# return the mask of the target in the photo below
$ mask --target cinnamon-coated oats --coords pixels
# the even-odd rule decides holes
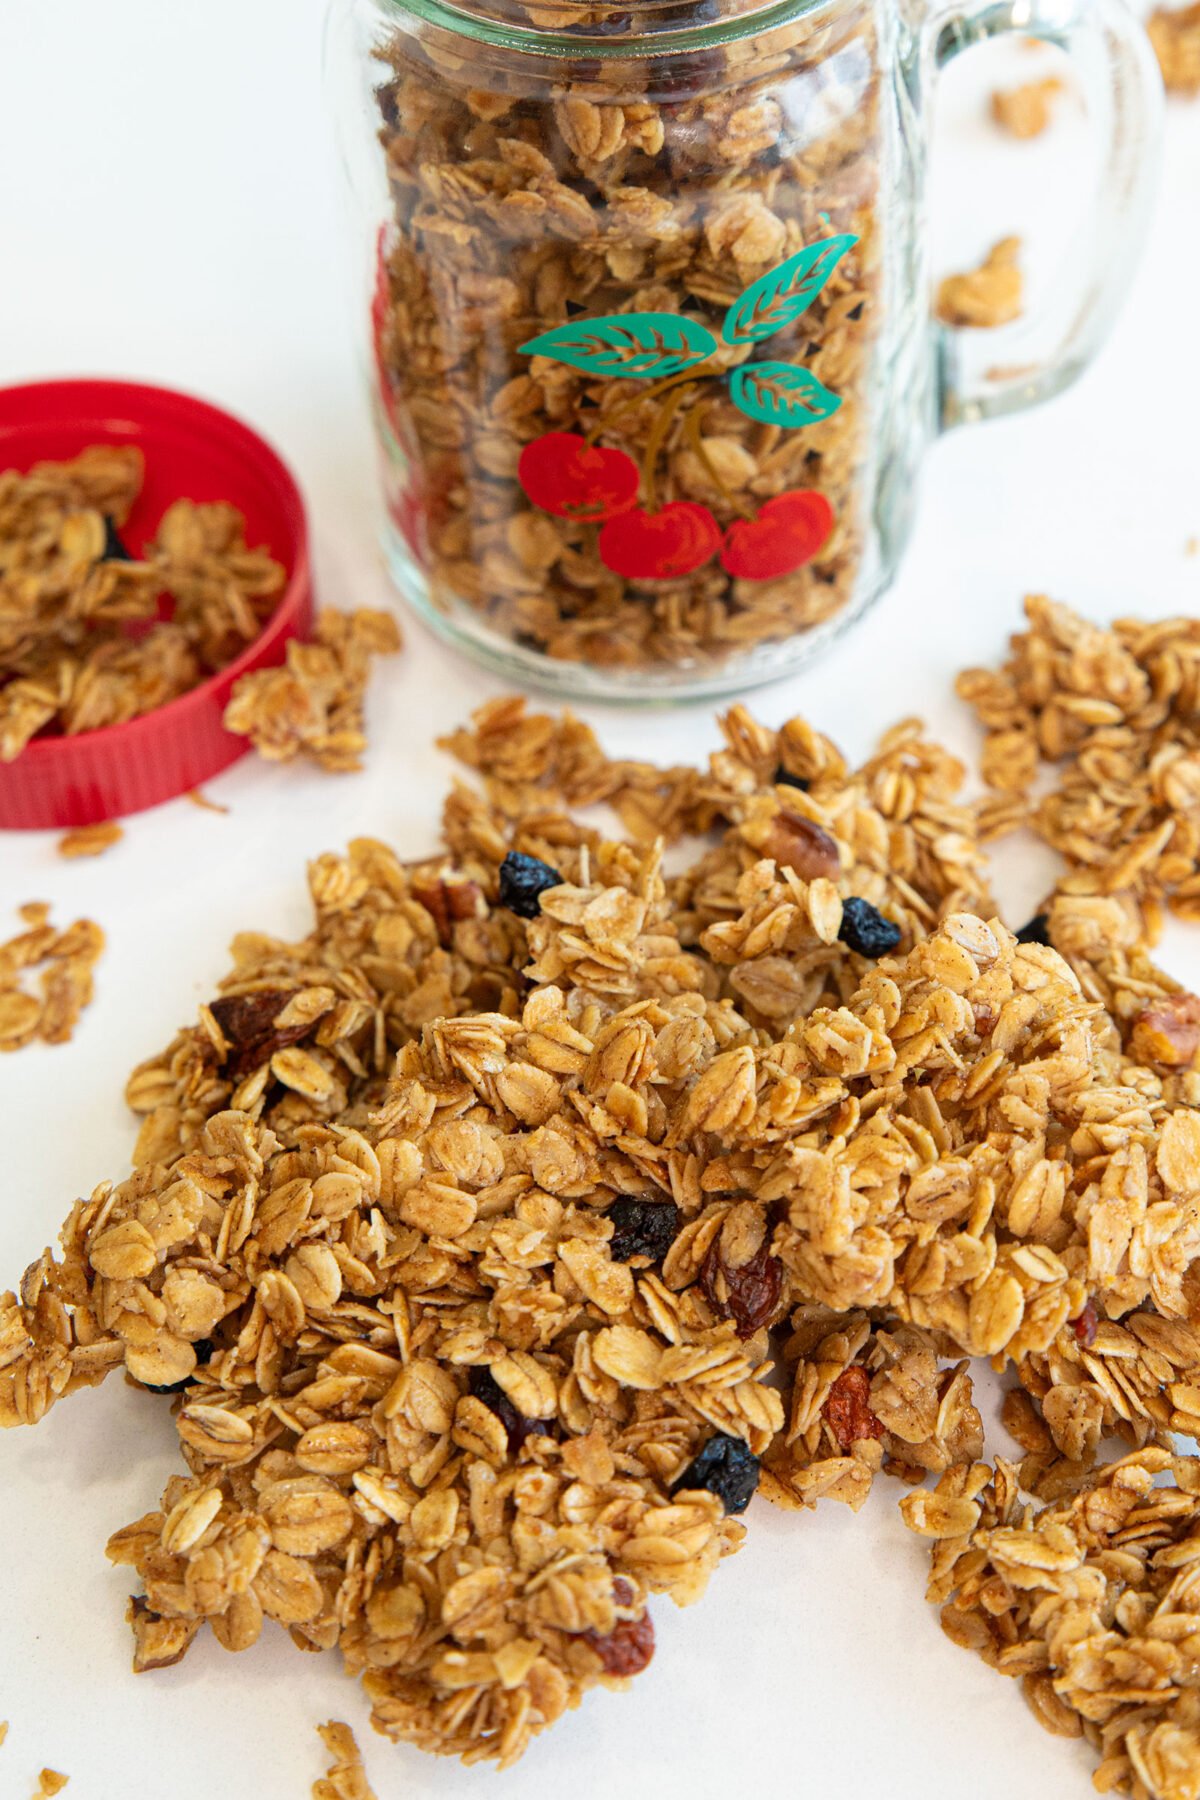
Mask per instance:
[[[95,446],[67,464],[39,463],[30,472],[0,471],[0,761],[14,761],[36,734],[52,727],[70,735],[127,722],[182,695],[232,660],[257,637],[285,585],[285,570],[264,551],[246,546],[242,516],[231,506],[178,500],[165,514],[143,560],[134,560],[119,536],[144,482],[144,458],[134,447]],[[169,619],[158,617],[164,594],[170,606]]]
[[[358,771],[367,742],[364,727],[364,699],[372,656],[397,653],[401,647],[400,631],[391,613],[361,608],[350,614],[325,609],[315,620],[312,641],[289,640],[284,667],[249,672],[237,680],[223,718],[227,730],[249,737],[256,750],[269,761],[288,761],[303,753],[329,772]]]
[[[906,1483],[905,1519],[934,1543],[934,1588],[956,1635],[1023,1677],[1042,1722],[1095,1736],[1107,1786],[1160,1800],[1185,1800],[1200,1760],[1186,1677],[1183,1578],[1194,1478],[1167,1434],[1200,1428],[1200,1342],[1191,1321],[1200,1214],[1200,1019],[1148,961],[1135,909],[1115,951],[1112,919],[1063,891],[1021,942],[995,918],[962,767],[906,720],[858,770],[800,719],[772,731],[735,706],[705,770],[607,759],[588,726],[497,700],[447,742],[481,785],[456,784],[445,805],[443,854],[407,865],[373,839],[311,865],[315,926],[300,944],[242,933],[230,974],[190,1028],[132,1075],[127,1097],[144,1119],[132,1176],[97,1188],[0,1308],[0,1423],[35,1423],[57,1399],[121,1367],[141,1386],[170,1390],[187,1471],[107,1548],[141,1583],[130,1610],[138,1670],[177,1662],[206,1623],[227,1650],[248,1650],[272,1619],[305,1648],[339,1648],[387,1736],[503,1766],[590,1687],[643,1669],[653,1650],[650,1596],[692,1601],[744,1532],[735,1516],[754,1488],[792,1508],[834,1497],[858,1508],[880,1472]],[[988,1468],[969,1375],[972,1356],[1012,1371],[1003,1417],[1025,1460]],[[895,923],[896,952],[863,957],[843,940],[849,898]],[[532,918],[504,906],[510,852],[543,864]],[[630,838],[611,843],[571,810],[604,800]],[[665,875],[662,846],[689,833],[707,840],[687,868]],[[328,1784],[366,1781],[339,1734]],[[1133,1460],[1096,1470],[1100,1439],[1116,1435]],[[1158,1469],[1174,1471],[1179,1495],[1148,1485]]]

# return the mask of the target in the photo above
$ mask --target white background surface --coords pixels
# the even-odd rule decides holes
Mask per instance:
[[[832,1504],[802,1517],[753,1506],[749,1545],[689,1615],[656,1605],[659,1654],[628,1695],[595,1694],[503,1778],[391,1747],[367,1730],[365,1708],[333,1657],[300,1657],[279,1632],[235,1660],[206,1635],[178,1669],[135,1679],[123,1612],[129,1577],[103,1560],[105,1536],[153,1505],[178,1460],[164,1407],[116,1381],[61,1406],[39,1430],[0,1441],[0,1712],[12,1725],[0,1758],[0,1800],[24,1800],[44,1763],[71,1774],[71,1800],[300,1800],[325,1763],[312,1724],[334,1715],[357,1725],[379,1799],[471,1796],[739,1800],[760,1791],[915,1800],[1084,1800],[1091,1753],[1040,1732],[1013,1686],[946,1641],[922,1598],[926,1553],[903,1532],[887,1482],[860,1517]],[[189,387],[237,410],[272,437],[297,468],[313,508],[321,598],[340,605],[389,603],[373,543],[374,493],[338,254],[338,195],[319,82],[319,0],[0,0],[0,382],[65,373],[118,373]],[[774,723],[801,709],[857,756],[896,716],[919,710],[946,739],[969,751],[974,737],[949,688],[958,666],[999,656],[1024,590],[1046,590],[1100,618],[1199,610],[1200,563],[1184,546],[1199,529],[1200,105],[1170,112],[1164,185],[1148,258],[1115,338],[1083,386],[1039,414],[955,435],[931,453],[918,532],[900,582],[876,613],[814,672],[757,696],[757,710]],[[109,932],[96,1001],[71,1046],[27,1050],[0,1063],[0,1286],[53,1238],[71,1199],[125,1168],[134,1133],[120,1096],[125,1074],[211,994],[234,929],[305,930],[304,861],[362,831],[389,837],[410,857],[431,850],[447,767],[429,743],[495,687],[410,625],[408,649],[375,680],[370,769],[341,779],[243,762],[209,789],[232,813],[210,816],[181,801],[130,822],[125,843],[98,862],[62,863],[50,834],[0,836],[0,938],[22,900],[49,898],[61,922],[89,913]],[[1037,58],[983,54],[946,81],[939,135],[936,226],[942,262],[970,261],[1004,230],[1027,229],[1040,258],[1070,223],[1082,126],[1069,115],[1044,144],[1005,141],[987,122],[982,99],[993,76],[1034,73]],[[714,744],[712,719],[699,712],[593,714],[611,747],[678,762]],[[1005,862],[999,888],[1017,921],[1041,895],[1046,865],[1027,850]],[[1163,956],[1181,978],[1200,981],[1200,937],[1176,933]]]

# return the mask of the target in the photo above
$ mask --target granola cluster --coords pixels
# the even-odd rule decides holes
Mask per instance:
[[[15,1051],[36,1040],[52,1045],[69,1042],[83,1009],[90,1003],[94,992],[93,969],[104,947],[104,932],[91,920],[81,919],[62,931],[50,923],[50,906],[41,902],[30,902],[19,909],[25,929],[0,946],[0,1053]],[[37,969],[41,994],[31,992],[23,981]]]
[[[1024,1677],[1042,1721],[1095,1734],[1107,1786],[1158,1800],[1188,1800],[1200,1769],[1180,1587],[1200,1484],[1168,1436],[1200,1425],[1194,1265],[1200,1249],[1200,999],[1190,1057],[1165,1056],[1146,1015],[1181,999],[1132,937],[1139,1017],[1108,1001],[1074,893],[1056,900],[1076,930],[1011,932],[993,915],[975,811],[960,800],[963,767],[904,721],[860,769],[800,719],[772,731],[734,707],[706,769],[608,760],[588,727],[504,700],[485,707],[447,745],[478,778],[446,799],[443,854],[409,864],[372,839],[311,865],[314,929],[298,944],[244,932],[221,990],[127,1088],[142,1124],[132,1176],[97,1188],[0,1307],[0,1424],[36,1423],[56,1400],[119,1369],[140,1386],[170,1393],[187,1472],[108,1546],[141,1588],[129,1608],[138,1670],[175,1663],[206,1625],[227,1650],[246,1650],[273,1619],[304,1649],[339,1649],[386,1736],[504,1766],[590,1687],[636,1675],[653,1655],[652,1596],[691,1602],[743,1535],[739,1517],[756,1489],[792,1508],[835,1497],[857,1508],[880,1473],[908,1484],[907,1522],[934,1540],[934,1589],[953,1634]],[[968,1363],[977,1356],[1010,1370],[1004,1418],[1025,1460],[988,1468]],[[603,800],[629,835],[612,842],[578,814]],[[366,1781],[340,1737],[330,1793]],[[664,843],[699,837],[692,863],[666,874]],[[1126,1442],[1127,1462],[1096,1469],[1102,1438]]]
[[[579,34],[577,60],[508,57],[434,25],[380,43],[378,101],[390,204],[374,310],[382,428],[388,440],[392,514],[424,570],[436,609],[547,657],[613,671],[715,668],[756,645],[792,638],[836,614],[853,594],[867,530],[866,474],[883,249],[879,215],[880,84],[871,8],[854,0],[831,18],[794,20],[720,50],[675,54],[671,32],[696,20],[678,8],[536,12],[539,23]],[[528,346],[576,320],[606,323],[652,314],[648,344],[691,331],[713,347],[703,362],[662,361],[663,378],[633,381]],[[810,304],[780,307],[778,329],[754,325],[754,343],[723,335],[723,321],[742,295],[806,248],[835,239],[842,260]],[[805,565],[764,572],[794,521],[763,511],[773,500],[817,493],[825,520]],[[597,522],[607,470],[632,481],[619,506],[640,537],[641,556],[603,549]],[[591,483],[547,511],[521,464],[540,446],[559,485],[566,453]],[[755,417],[733,403],[729,380],[755,355],[772,371]],[[811,377],[841,405],[808,421],[786,396]],[[761,556],[729,555],[734,527],[758,519]],[[610,47],[635,33],[648,33],[646,57],[616,59]],[[631,510],[639,487],[649,525]]]
[[[956,327],[995,328],[1012,322],[1020,316],[1023,302],[1023,278],[1020,266],[1021,239],[1009,236],[994,245],[978,268],[946,277],[939,285],[936,298],[936,314],[946,323]]]
[[[231,506],[180,500],[169,508],[142,560],[132,558],[119,536],[142,490],[145,459],[132,447],[96,446],[67,464],[41,463],[28,472],[0,471],[0,761],[13,762],[36,734],[52,731],[72,735],[122,723],[156,709],[185,693],[227,664],[257,637],[285,584],[285,570],[263,550],[247,547],[242,516]]]
[[[304,755],[329,773],[358,771],[366,745],[364,699],[372,657],[397,653],[401,647],[400,631],[391,613],[360,608],[349,614],[334,610],[321,611],[315,622],[311,642],[292,638],[286,646],[284,667],[249,672],[237,680],[223,718],[228,731],[248,737],[259,754],[269,761],[289,761]]]

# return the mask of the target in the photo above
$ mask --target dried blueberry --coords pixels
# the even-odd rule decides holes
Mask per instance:
[[[194,1342],[193,1347],[198,1365],[205,1366],[210,1362],[215,1352],[215,1345],[213,1340],[205,1338]]]
[[[613,1261],[628,1262],[635,1257],[644,1257],[655,1263],[661,1262],[678,1234],[681,1222],[679,1210],[672,1202],[647,1200],[622,1197],[613,1202],[607,1213],[614,1227],[609,1249]]]
[[[671,1495],[690,1489],[704,1489],[713,1493],[720,1499],[727,1514],[742,1513],[758,1487],[761,1467],[759,1459],[741,1438],[719,1433],[709,1440],[672,1486]]]
[[[104,515],[105,533],[105,545],[101,560],[132,563],[135,559],[124,543],[112,518]]]
[[[553,1435],[553,1422],[531,1419],[520,1413],[496,1380],[489,1369],[483,1366],[472,1366],[468,1379],[469,1392],[495,1414],[506,1429],[509,1451],[514,1454],[519,1451],[527,1437],[538,1435]]]
[[[773,784],[793,787],[807,793],[811,786],[811,780],[791,773],[781,763],[776,769],[772,778]]]
[[[181,1393],[195,1384],[195,1376],[189,1376],[173,1384],[159,1385],[141,1383],[145,1391],[161,1395],[171,1395]]]
[[[1049,915],[1044,912],[1039,912],[1024,926],[1016,932],[1016,941],[1021,944],[1035,944],[1050,947],[1050,939],[1048,930]]]
[[[844,901],[842,923],[838,936],[851,950],[865,957],[876,959],[886,955],[896,949],[902,937],[901,928],[878,912],[876,908],[863,898],[851,896]]]
[[[540,910],[540,896],[549,889],[563,885],[563,878],[559,872],[541,860],[528,854],[514,851],[507,854],[499,870],[499,903],[525,919],[536,919]]]

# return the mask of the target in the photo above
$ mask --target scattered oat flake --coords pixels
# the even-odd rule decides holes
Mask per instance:
[[[1020,239],[1012,235],[996,243],[978,268],[972,271],[947,277],[939,285],[936,310],[938,317],[948,324],[961,327],[991,328],[1010,323],[1021,315],[1023,295],[1023,280],[1019,265]]]
[[[70,830],[59,841],[57,847],[59,854],[66,858],[81,858],[98,856],[121,840],[124,834],[122,827],[115,821],[104,821]]]
[[[313,1783],[311,1800],[375,1800],[374,1793],[368,1782],[360,1751],[351,1728],[341,1722],[331,1722],[316,1728],[333,1760],[325,1777]]]
[[[1165,85],[1169,91],[1186,96],[1200,94],[1200,0],[1183,8],[1158,7],[1147,22],[1147,30],[1160,65]]]
[[[1049,77],[1041,80],[1026,82],[1012,89],[994,91],[990,104],[991,116],[996,123],[1012,135],[1022,139],[1028,139],[1041,135],[1048,127],[1053,117],[1054,103],[1063,90],[1063,83],[1057,78]]]

